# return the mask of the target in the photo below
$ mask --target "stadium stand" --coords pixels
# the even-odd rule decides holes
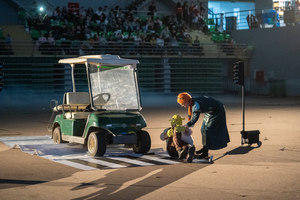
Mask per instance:
[[[176,92],[180,90],[203,91],[210,93],[218,93],[223,91],[225,75],[228,82],[231,76],[227,72],[231,63],[237,60],[244,60],[247,67],[251,58],[253,46],[238,43],[234,41],[230,30],[226,30],[227,24],[220,25],[220,15],[212,13],[203,16],[193,15],[186,18],[178,16],[176,9],[185,6],[173,3],[169,13],[157,10],[152,13],[147,9],[151,4],[150,0],[139,1],[137,0],[123,6],[116,1],[106,4],[104,0],[96,6],[78,4],[69,4],[62,0],[45,13],[40,13],[24,9],[16,13],[24,24],[23,26],[2,26],[2,45],[6,35],[10,33],[12,54],[4,57],[9,51],[1,46],[0,51],[6,66],[4,70],[7,75],[4,81],[7,88],[15,88],[20,86],[44,93],[50,90],[61,92],[70,87],[64,80],[63,70],[52,66],[60,57],[72,57],[80,55],[97,54],[116,54],[124,57],[140,59],[138,71],[142,90]],[[200,9],[188,5],[192,14],[200,13]],[[266,27],[259,24],[251,25],[251,29],[256,29]],[[231,29],[240,28],[239,23]],[[80,77],[84,79],[84,69]],[[184,79],[185,75],[192,79]]]

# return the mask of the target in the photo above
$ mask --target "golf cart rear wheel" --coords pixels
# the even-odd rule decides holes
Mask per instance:
[[[145,131],[138,131],[137,134],[137,144],[133,145],[133,151],[136,153],[146,153],[150,150],[151,146],[151,139],[149,133]]]
[[[105,154],[106,150],[106,146],[104,134],[103,134],[99,132],[95,131],[96,132],[91,132],[88,138],[87,145],[88,151],[91,156],[103,156]]]
[[[58,144],[63,143],[61,135],[61,131],[59,126],[55,128],[52,133],[53,137],[53,140],[55,144]]]

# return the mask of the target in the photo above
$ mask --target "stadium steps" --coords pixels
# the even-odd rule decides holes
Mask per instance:
[[[211,40],[211,36],[209,35],[204,34],[202,31],[192,31],[190,34],[193,39],[193,41],[195,40],[196,36],[198,36],[201,44],[203,48],[203,54],[205,54],[201,57],[206,58],[227,58],[228,56],[221,50],[217,44],[216,44]]]
[[[8,34],[10,34],[12,39],[12,48],[15,56],[31,56],[32,52],[30,51],[27,50],[29,49],[33,49],[33,44],[27,42],[32,40],[30,34],[27,33],[24,28],[24,25],[1,25],[5,37]],[[24,46],[20,44],[22,41],[26,42],[26,44],[27,48],[24,48]]]

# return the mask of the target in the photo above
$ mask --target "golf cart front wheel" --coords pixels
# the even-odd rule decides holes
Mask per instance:
[[[137,144],[133,145],[133,151],[136,153],[146,153],[150,150],[151,146],[151,139],[149,133],[145,131],[138,131],[137,134]]]
[[[87,145],[88,151],[91,156],[103,156],[105,154],[106,150],[106,146],[104,134],[101,133],[96,131],[97,132],[92,132],[90,133],[88,138]]]
[[[55,128],[52,133],[54,143],[57,144],[63,143],[61,135],[61,130],[59,126]]]

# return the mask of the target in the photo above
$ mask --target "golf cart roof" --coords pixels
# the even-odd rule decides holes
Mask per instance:
[[[138,64],[139,62],[138,60],[128,59],[123,59],[116,55],[89,55],[85,56],[82,56],[75,58],[61,59],[57,62],[63,64],[85,64],[85,62],[101,64],[112,65],[121,65]]]

